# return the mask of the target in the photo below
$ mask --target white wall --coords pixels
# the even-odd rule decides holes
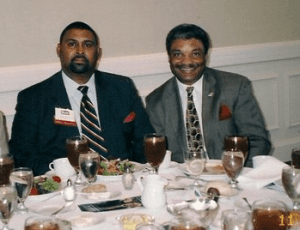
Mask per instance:
[[[247,76],[253,83],[254,91],[264,115],[271,137],[274,148],[274,155],[282,160],[289,160],[291,148],[295,146],[300,146],[300,50],[300,40],[296,41],[239,46],[212,49],[210,56],[209,66],[214,68],[237,73]],[[142,97],[144,97],[155,88],[160,85],[172,76],[170,72],[166,53],[122,57],[118,58],[107,58],[102,60],[100,64],[100,69],[102,70],[129,76],[133,79]],[[18,92],[23,89],[50,76],[61,69],[59,63],[47,64],[10,67],[0,68],[1,83],[0,86],[0,108],[5,113],[7,120],[9,134],[15,110],[16,98]]]

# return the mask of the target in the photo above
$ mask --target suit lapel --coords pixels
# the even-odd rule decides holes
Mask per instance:
[[[205,72],[204,73],[203,85],[202,102],[202,118],[203,134],[206,146],[207,152],[210,153],[214,152],[213,149],[215,147],[210,144],[210,140],[216,138],[212,136],[214,132],[210,132],[215,128],[215,122],[216,111],[215,111],[217,104],[217,100],[219,92],[216,88],[216,81],[215,77],[211,72],[209,68],[206,68]]]
[[[51,82],[52,86],[49,87],[49,97],[52,102],[53,107],[53,111],[55,108],[59,108],[72,109],[69,100],[63,81],[61,73],[61,71],[53,76],[53,81]],[[67,126],[58,125],[56,126],[64,130],[63,132],[67,133],[67,136],[70,136],[79,135],[79,132],[77,126],[71,126],[73,127]],[[55,114],[54,110],[52,114]]]
[[[173,77],[172,81],[171,81],[168,89],[167,90],[167,95],[165,101],[167,105],[170,109],[169,108],[168,115],[169,119],[171,122],[171,126],[173,127],[173,131],[177,134],[177,140],[180,146],[182,146],[182,150],[187,148],[186,141],[186,137],[183,114],[179,92],[178,86],[175,77]]]

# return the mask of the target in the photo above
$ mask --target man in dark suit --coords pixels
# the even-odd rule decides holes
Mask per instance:
[[[80,109],[84,94],[77,87],[82,86],[88,86],[87,94],[95,110],[97,123],[101,138],[96,144],[101,146],[99,153],[106,158],[119,158],[142,162],[146,161],[143,151],[143,136],[154,131],[134,84],[130,78],[98,71],[95,69],[101,56],[101,50],[98,36],[92,28],[83,22],[74,22],[65,28],[60,37],[60,42],[57,47],[57,53],[60,59],[62,70],[44,81],[28,88],[19,93],[12,130],[12,135],[10,143],[11,151],[15,160],[16,167],[24,166],[32,168],[35,175],[43,174],[49,170],[48,164],[57,158],[66,157],[65,143],[67,138],[82,134]]]
[[[210,45],[209,35],[201,28],[195,25],[189,24],[182,24],[172,29],[169,33],[166,40],[166,44],[169,60],[171,70],[175,77],[171,78],[161,86],[149,94],[146,98],[146,109],[149,115],[151,122],[157,133],[163,134],[167,137],[168,147],[173,153],[172,160],[180,162],[183,162],[183,152],[188,149],[185,119],[186,120],[187,97],[186,88],[192,86],[194,102],[199,119],[201,135],[201,145],[207,152],[209,159],[221,159],[221,155],[223,150],[224,138],[228,135],[241,135],[249,137],[249,156],[245,166],[252,166],[252,157],[256,155],[267,155],[270,151],[271,145],[262,114],[252,92],[251,82],[245,77],[235,74],[216,70],[206,67],[207,55]]]

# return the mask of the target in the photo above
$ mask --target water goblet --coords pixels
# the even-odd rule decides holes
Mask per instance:
[[[161,163],[162,163],[166,153],[166,138],[165,136],[152,133],[153,134],[148,134],[144,136],[144,150],[148,163],[152,166],[153,170],[154,173],[158,174],[158,169]]]
[[[231,136],[226,136],[224,139],[224,150],[229,151],[233,150],[236,151],[241,151],[244,155],[244,160],[245,162],[248,156],[248,152],[249,146],[248,137],[239,135],[229,135]]]
[[[300,169],[295,168],[290,166],[284,166],[282,170],[282,182],[285,190],[290,199],[292,199],[293,203],[293,210],[300,210]]]
[[[222,227],[223,230],[248,230],[252,229],[251,214],[251,212],[242,210],[234,209],[230,209],[228,210],[224,210],[221,217]]]
[[[194,178],[194,183],[191,185],[194,186],[199,187],[201,186],[198,182],[197,178],[201,175],[205,167],[206,161],[206,154],[205,152],[202,148],[198,150],[188,150],[184,152],[184,158],[185,166],[189,175],[190,176]]]
[[[95,180],[98,170],[100,166],[100,157],[98,153],[96,152],[90,151],[86,152],[88,153],[80,154],[79,158],[79,162],[80,168],[83,174],[88,181],[89,184],[92,184]]]
[[[76,180],[75,181],[75,185],[80,186],[82,186],[86,184],[81,178],[79,163],[79,155],[82,154],[83,154],[89,151],[88,141],[86,138],[79,136],[73,136],[75,137],[67,138],[66,140],[66,144],[67,156],[71,165],[73,166],[76,172],[77,176]]]
[[[1,185],[0,188],[0,217],[2,224],[3,222],[3,228],[0,230],[10,230],[10,228],[8,226],[9,221],[11,218],[13,214],[13,212],[16,206],[17,201],[16,192],[14,188],[12,186],[8,185]]]
[[[240,189],[238,186],[238,182],[236,179],[240,173],[243,168],[244,162],[244,156],[243,152],[239,151],[232,150],[230,151],[224,150],[222,156],[222,163],[225,171],[227,175],[230,179],[230,181],[229,183],[233,189],[234,188],[240,190]]]
[[[33,184],[33,173],[31,169],[29,168],[23,167],[19,167],[21,168],[16,168],[11,172],[10,177],[10,181],[11,183],[14,187],[16,191],[18,200],[18,206],[16,212],[16,213],[20,213],[23,214],[28,212],[28,208],[24,205],[24,203],[30,192]]]

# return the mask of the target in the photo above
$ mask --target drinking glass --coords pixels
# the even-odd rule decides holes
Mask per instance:
[[[292,161],[292,165],[296,168],[300,169],[300,147],[296,148],[293,148],[292,151],[291,155]]]
[[[268,230],[272,229],[281,230],[285,230],[287,229],[286,218],[286,213],[287,211],[286,206],[283,202],[275,200],[269,200],[265,199],[267,200],[255,200],[252,206],[252,219],[253,229],[256,230]]]
[[[100,166],[100,157],[98,153],[96,152],[90,151],[86,152],[88,153],[80,154],[79,158],[79,162],[80,168],[83,174],[88,181],[89,184],[92,184],[95,180],[98,170]]]
[[[188,150],[184,152],[184,159],[186,168],[189,175],[190,176],[194,178],[194,182],[192,186],[196,186],[197,187],[201,186],[198,182],[198,178],[202,173],[205,167],[206,161],[206,155],[205,151],[201,148],[200,150]]]
[[[9,183],[9,176],[14,167],[14,160],[12,155],[10,154],[5,154],[1,153],[1,148],[0,150],[0,185],[10,184]]]
[[[16,211],[16,213],[27,213],[28,211],[27,207],[25,207],[24,203],[29,194],[33,184],[33,173],[31,169],[29,168],[23,167],[19,167],[21,168],[16,168],[11,172],[10,177],[10,181],[11,183],[14,187],[16,191],[18,199],[18,207]]]
[[[245,162],[248,156],[248,152],[249,146],[248,137],[239,135],[229,135],[231,136],[226,136],[224,139],[224,150],[227,151],[232,151],[230,150],[237,151],[241,151],[244,155],[244,160]]]
[[[225,230],[248,230],[252,229],[251,217],[251,213],[246,211],[235,209],[230,209],[228,210],[224,210],[222,213],[221,219],[222,223],[222,229]]]
[[[224,150],[222,156],[222,163],[225,171],[227,175],[230,179],[229,183],[233,189],[234,188],[240,190],[240,189],[238,186],[238,182],[236,179],[240,173],[243,167],[244,163],[244,155],[241,151],[237,151],[233,150],[229,151]]]
[[[161,163],[162,163],[166,153],[166,138],[167,137],[153,133],[151,134],[146,134],[144,137],[144,150],[148,163],[152,166],[153,170],[157,175],[158,173],[158,169]]]
[[[73,136],[75,137],[67,138],[66,141],[66,146],[67,156],[70,162],[70,163],[74,168],[76,172],[77,176],[76,180],[75,181],[75,185],[79,185],[78,186],[87,184],[83,181],[81,177],[79,163],[79,155],[82,154],[87,153],[89,150],[88,141],[86,138],[79,136]]]
[[[293,210],[300,210],[300,192],[299,188],[300,184],[300,169],[295,168],[290,166],[287,166],[282,169],[282,182],[285,190],[290,199],[292,199],[293,203]]]
[[[9,221],[11,218],[13,214],[14,208],[15,210],[17,200],[16,193],[15,189],[12,186],[8,185],[1,185],[0,188],[0,214],[1,222],[3,223],[3,227],[2,230],[10,230],[10,228],[8,226]]]

